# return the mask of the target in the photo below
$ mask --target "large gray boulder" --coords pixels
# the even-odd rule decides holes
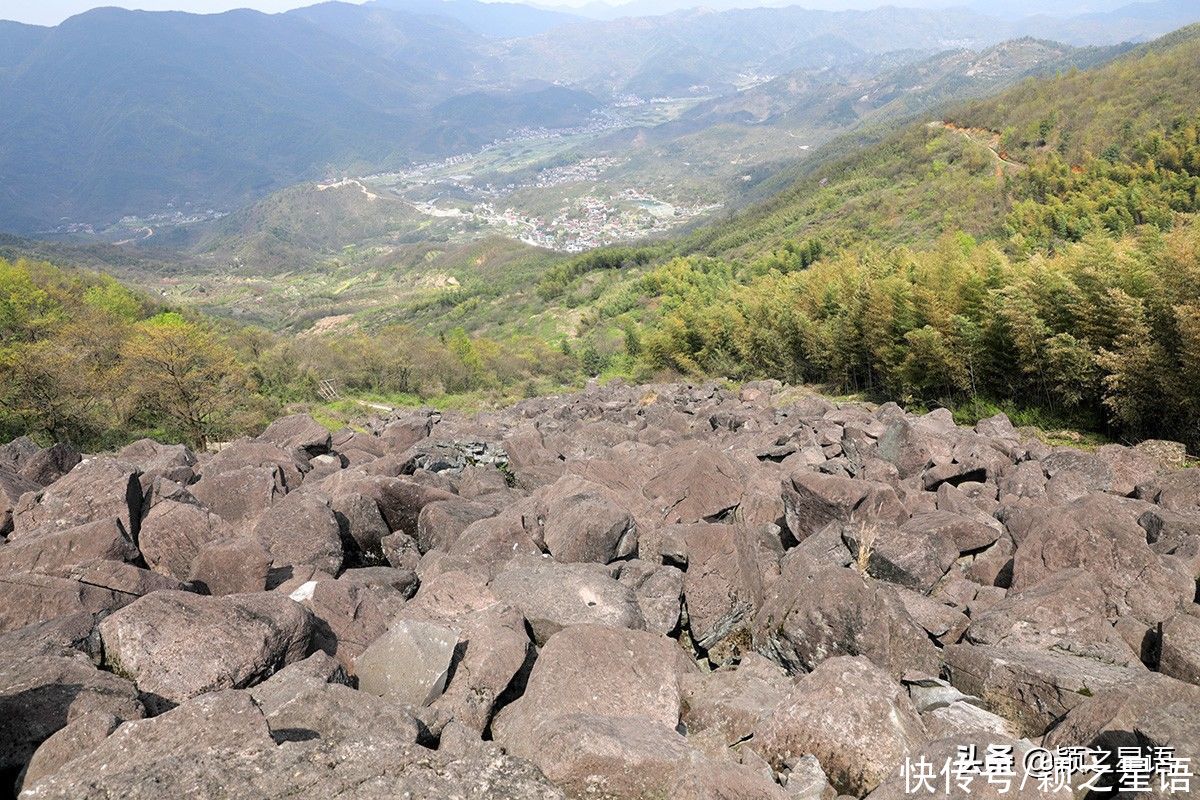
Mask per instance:
[[[11,775],[25,766],[43,742],[75,720],[93,712],[109,713],[120,719],[136,719],[144,716],[145,712],[132,682],[111,673],[98,670],[85,654],[70,648],[51,646],[41,652],[12,646],[13,642],[4,642],[4,652],[0,653],[0,772]]]
[[[1105,594],[1092,574],[1081,569],[1069,569],[1052,574],[1039,583],[1022,591],[1013,593],[975,617],[966,632],[967,640],[976,644],[1015,647],[1022,646],[1074,654],[1110,663],[1139,667],[1141,654],[1133,651],[1107,619]]]
[[[778,553],[772,551],[758,534],[740,525],[701,524],[674,526],[674,533],[686,551],[687,569],[683,574],[683,591],[687,606],[689,629],[692,637],[714,662],[721,663],[737,657],[749,642],[750,623],[761,604],[766,586],[778,576]]]
[[[540,720],[576,714],[645,719],[673,729],[680,719],[681,676],[693,670],[675,640],[651,633],[587,624],[567,628],[552,636],[541,650],[522,696],[499,712],[493,723],[493,732],[500,745],[534,751],[538,744],[533,729]]]
[[[603,564],[632,555],[638,550],[637,526],[630,512],[612,493],[600,486],[574,476],[566,476],[534,497],[536,526],[534,537],[557,560],[563,562],[594,562]]]
[[[952,684],[966,694],[982,698],[989,710],[1018,724],[1023,735],[1040,736],[1054,722],[1086,699],[1104,690],[1139,683],[1147,678],[1145,667],[1122,666],[1051,650],[1029,647],[959,644],[945,647],[947,673]]]
[[[1158,669],[1164,674],[1200,686],[1200,616],[1195,605],[1186,611],[1182,611],[1162,626]]]
[[[1175,758],[1190,760],[1192,772],[1200,754],[1200,687],[1163,676],[1152,675],[1140,680],[1098,691],[1093,696],[1081,699],[1047,735],[1044,744],[1047,748],[1088,747],[1101,749],[1110,754],[1108,761],[1112,764],[1122,748],[1136,748],[1141,752],[1155,752],[1156,748],[1172,751]],[[1139,795],[1163,800],[1189,795],[1184,787],[1165,786],[1153,779],[1148,792]],[[1194,794],[1196,785],[1194,776],[1190,781],[1190,790]]]
[[[1012,588],[1019,591],[1032,586],[1057,571],[1078,568],[1090,571],[1104,591],[1110,616],[1132,616],[1144,623],[1157,624],[1171,617],[1180,607],[1194,601],[1195,580],[1162,560],[1148,545],[1145,531],[1136,521],[1141,509],[1130,501],[1094,492],[1063,507],[1038,510],[1031,515],[1028,531],[1019,542],[1014,558]]]
[[[747,653],[735,669],[728,667],[708,672],[685,673],[681,679],[682,695],[682,720],[690,737],[702,733],[718,736],[724,746],[733,746],[748,739],[753,733],[755,726],[787,697],[794,683],[786,671],[770,660],[753,653]]]
[[[222,518],[210,511],[184,489],[156,501],[142,520],[139,545],[148,566],[156,572],[181,580],[187,580],[191,573],[193,563],[205,546],[232,536],[232,529]]]
[[[314,492],[296,492],[286,496],[260,514],[253,526],[252,535],[260,541],[270,554],[275,566],[298,565],[310,565],[331,574],[336,574],[341,570],[344,560],[344,551],[339,524],[328,500]]]
[[[421,707],[428,705],[444,692],[458,637],[458,630],[431,622],[406,619],[399,619],[355,660],[355,671],[360,691],[387,698],[408,706]]]

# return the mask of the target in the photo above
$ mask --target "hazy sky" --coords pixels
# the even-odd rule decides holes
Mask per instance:
[[[54,25],[69,17],[95,7],[108,5],[147,10],[180,10],[198,13],[213,13],[238,8],[252,8],[268,12],[277,12],[312,4],[320,0],[214,0],[0,0],[0,18],[33,24]],[[364,0],[346,0],[346,2],[361,2]]]

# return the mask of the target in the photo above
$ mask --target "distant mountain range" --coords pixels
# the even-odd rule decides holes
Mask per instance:
[[[515,126],[579,126],[617,94],[728,95],[749,75],[820,71],[900,49],[932,54],[952,48],[978,49],[1027,32],[1070,43],[1109,43],[1158,34],[1200,15],[1196,4],[1170,0],[1065,19],[1006,22],[976,11],[883,8],[870,11],[809,11],[795,7],[717,12],[693,11],[614,21],[581,21],[581,15],[511,3],[480,3],[473,0],[380,0],[362,5],[327,3],[275,16],[242,10],[214,16],[96,9],[49,29],[0,21],[0,230],[31,233],[74,223],[107,223],[126,215],[234,208],[297,181],[348,171],[391,168],[411,161],[445,156],[503,136]]]

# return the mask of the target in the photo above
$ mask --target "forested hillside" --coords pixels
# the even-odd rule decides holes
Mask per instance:
[[[914,125],[874,148],[828,164],[773,201],[666,249],[593,254],[549,271],[538,290],[550,301],[584,308],[589,335],[615,353],[634,354],[645,369],[823,383],[836,389],[927,406],[950,405],[967,417],[1003,405],[1019,417],[1100,429],[1121,437],[1169,436],[1200,446],[1200,221],[1200,98],[1186,89],[1200,79],[1200,29],[1191,28],[1097,70],[1032,81],[994,99],[949,113],[948,120]],[[1117,137],[1103,138],[1114,117],[1136,120]],[[1036,142],[1027,138],[1031,121],[1040,119]]]
[[[175,309],[126,289],[111,277],[82,270],[57,268],[45,262],[0,261],[0,438],[29,435],[47,442],[59,441],[90,449],[118,446],[144,435],[200,446],[260,430],[289,403],[317,401],[317,382],[327,379],[349,394],[409,395],[414,400],[485,391],[492,400],[520,398],[574,383],[581,377],[581,360],[530,337],[500,341],[470,337],[460,329],[433,338],[399,326],[383,327],[372,334],[293,339]]]
[[[263,296],[284,298],[287,316],[270,324],[317,334],[287,338],[165,310],[98,279],[30,263],[5,266],[17,297],[38,297],[8,323],[6,428],[99,443],[157,429],[196,442],[255,428],[283,403],[315,401],[317,381],[331,378],[347,391],[405,403],[467,393],[496,400],[574,385],[586,375],[771,377],[920,406],[950,405],[965,419],[1002,407],[1019,420],[1094,429],[1119,438],[1169,437],[1200,447],[1200,150],[1200,98],[1186,88],[1200,82],[1200,28],[1193,27],[1136,50],[1104,67],[1029,81],[994,98],[946,111],[851,155],[816,154],[822,165],[773,200],[679,240],[560,258],[482,242],[470,247],[404,244],[343,252],[323,275],[282,272],[261,280],[222,275],[219,298],[197,283],[192,304],[266,322]],[[156,341],[188,338],[214,361],[197,367],[216,404],[211,410],[179,412],[179,398],[120,379]],[[334,252],[340,240],[385,232],[390,222],[344,215],[348,230],[296,228],[293,236],[325,236],[308,246]],[[261,219],[228,220],[272,235],[248,239],[267,245],[292,221],[263,205]],[[335,198],[362,198],[367,189],[347,183]],[[172,274],[169,285],[183,297],[187,271]],[[117,307],[95,303],[113,292],[126,299]],[[1107,137],[1118,117],[1132,121]]]

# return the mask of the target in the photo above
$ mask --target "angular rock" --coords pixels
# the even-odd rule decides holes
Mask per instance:
[[[1063,569],[1082,568],[1092,573],[1105,592],[1110,616],[1132,615],[1144,622],[1153,624],[1170,618],[1181,605],[1192,602],[1195,595],[1195,582],[1180,572],[1163,563],[1147,544],[1145,531],[1136,523],[1136,515],[1124,503],[1131,502],[1100,494],[1091,494],[1062,508],[1042,510],[1033,515],[1029,532],[1019,543],[1014,559],[1012,587],[1018,591],[1029,587],[1053,573]]]
[[[740,525],[693,524],[678,527],[678,534],[686,550],[688,569],[683,575],[683,586],[691,635],[702,650],[711,651],[710,658],[719,663],[737,657],[749,641],[749,623],[762,601],[765,585],[778,575],[778,556],[767,549],[755,533]],[[728,641],[740,632],[742,642]]]
[[[82,459],[80,452],[67,443],[57,443],[47,448],[42,449],[30,455],[19,464],[18,472],[22,478],[40,486],[48,486],[70,472]]]
[[[1161,673],[1180,680],[1200,686],[1200,615],[1191,610],[1177,614],[1163,625],[1161,635],[1161,647],[1158,666]]]
[[[913,671],[936,675],[940,670],[941,657],[925,631],[912,619],[898,596],[887,585],[869,582],[852,569],[837,567],[815,567],[804,559],[790,557],[784,561],[783,575],[772,587],[754,622],[753,638],[754,648],[794,673],[811,671],[827,658],[840,655],[865,655],[896,678]]]
[[[928,525],[914,518],[918,523],[898,526],[876,523],[854,523],[844,526],[842,536],[855,563],[866,564],[868,574],[875,578],[928,594],[949,571],[958,559],[959,549],[953,537],[941,527]]]
[[[367,586],[344,580],[314,579],[305,582],[288,592],[290,598],[304,605],[314,617],[313,646],[335,658],[353,675],[356,660],[373,642],[386,633],[389,625],[404,606],[405,598],[401,592],[388,588]]]
[[[1195,712],[1200,706],[1200,688],[1163,676],[1149,676],[1144,680],[1096,692],[1094,697],[1084,698],[1048,733],[1044,745],[1049,748],[1077,746],[1099,748],[1116,755],[1123,748],[1138,748],[1140,752],[1154,752],[1154,748],[1169,748],[1177,759],[1189,759],[1193,766],[1200,757],[1200,716]],[[1150,793],[1139,793],[1139,796],[1167,799],[1187,796],[1179,791],[1164,790],[1157,780],[1151,780]],[[1191,788],[1194,793],[1196,778],[1191,778]]]
[[[114,673],[134,679],[147,706],[158,712],[204,692],[251,686],[267,678],[278,669],[306,656],[312,631],[311,615],[293,600],[271,593],[210,597],[175,591],[160,591],[149,594],[105,619],[100,625],[106,664]]]
[[[683,574],[677,567],[666,565],[657,565],[637,559],[622,563],[618,581],[633,590],[647,630],[665,635],[671,634],[679,625],[683,587]]]
[[[115,675],[98,670],[85,654],[75,651],[56,648],[42,654],[14,651],[0,653],[0,771],[11,773],[23,767],[42,743],[73,721],[93,712],[106,712],[123,719],[138,719],[145,713],[132,683]]]
[[[136,465],[142,474],[139,479],[144,492],[149,492],[157,479],[164,479],[185,487],[194,478],[197,459],[194,453],[184,445],[165,445],[151,439],[141,439],[120,450],[117,457],[121,460]]]
[[[736,668],[724,668],[707,673],[687,673],[682,678],[682,719],[690,736],[707,731],[717,734],[725,746],[731,746],[748,738],[757,724],[785,699],[793,685],[793,681],[784,670],[770,660],[753,653],[748,653]]]
[[[947,670],[952,685],[966,693],[982,698],[989,710],[1020,725],[1022,733],[1028,736],[1040,736],[1050,724],[1087,698],[1107,689],[1135,683],[1145,678],[1145,671],[1101,662],[1063,653],[1029,648],[958,644],[945,647]]]
[[[594,562],[603,564],[632,555],[637,551],[637,526],[631,514],[604,488],[573,476],[567,476],[543,491],[536,497],[538,528],[535,537],[556,560],[567,563],[578,562]]]
[[[783,496],[787,526],[792,536],[799,542],[822,529],[830,522],[873,522],[901,524],[908,515],[893,488],[885,484],[798,470],[783,482]]]
[[[410,706],[420,707],[429,705],[444,691],[458,638],[458,631],[443,625],[415,620],[401,619],[392,625],[387,632],[372,643],[354,662],[360,690]]]
[[[134,598],[126,598],[111,590],[68,578],[34,573],[10,573],[0,577],[0,633],[12,631],[53,618],[81,612],[94,615],[115,609]]]
[[[943,536],[949,536],[956,544],[960,553],[974,552],[989,547],[1004,533],[1003,525],[976,508],[956,513],[943,510],[915,515],[901,527],[920,533],[938,540]]]
[[[313,492],[291,493],[262,513],[253,526],[252,535],[260,541],[270,554],[275,566],[308,564],[331,574],[337,574],[343,566],[344,556],[340,527],[328,500]]]
[[[258,440],[276,445],[286,451],[297,451],[303,458],[312,458],[329,452],[332,442],[330,432],[307,414],[297,414],[278,419],[271,423],[263,433],[258,436]]]
[[[238,594],[265,590],[271,566],[271,556],[257,540],[247,537],[239,537],[208,543],[202,546],[193,561],[188,580],[211,595]]]
[[[742,503],[746,481],[745,471],[729,456],[708,448],[698,449],[675,449],[663,454],[664,467],[645,484],[643,495],[653,503],[661,521],[669,524],[709,521],[720,521]]]
[[[205,472],[198,482],[189,487],[192,494],[206,507],[231,526],[250,522],[286,494],[286,484],[278,466],[251,466],[234,469]]]
[[[92,751],[26,789],[26,795],[35,800],[75,800],[86,797],[119,797],[129,800],[157,800],[164,797],[210,797],[225,800],[281,800],[300,796],[350,800],[356,798],[373,800],[401,796],[417,800],[442,800],[450,796],[471,800],[562,800],[565,796],[527,762],[490,752],[475,752],[456,759],[405,742],[405,730],[388,731],[382,724],[363,732],[348,731],[345,736],[301,736],[278,745],[261,710],[246,692],[225,691],[202,696],[154,719],[125,724]]]
[[[98,560],[132,561],[138,558],[139,552],[117,519],[93,522],[56,532],[22,538],[12,543],[0,545],[0,575],[7,573],[24,572],[62,575],[71,569]]]
[[[41,490],[42,485],[23,478],[14,471],[7,468],[0,468],[0,534],[6,535],[13,531],[13,510],[23,495]]]
[[[782,768],[794,757],[809,753],[816,756],[835,790],[861,797],[875,788],[909,756],[927,743],[927,732],[905,691],[886,673],[862,656],[830,658],[798,682],[788,697],[754,728],[754,748],[777,768]]]
[[[136,542],[142,502],[138,470],[132,465],[107,457],[94,457],[81,462],[68,474],[41,491],[24,495],[13,509],[14,539],[35,530],[50,529],[60,530],[103,519],[117,519]]]
[[[184,490],[173,497],[161,499],[154,503],[142,522],[139,544],[147,564],[154,571],[182,580],[187,580],[191,574],[192,564],[205,546],[230,537],[232,532],[224,520],[204,507]]]
[[[55,773],[70,761],[92,750],[125,721],[109,710],[97,709],[76,717],[42,743],[35,752],[26,767],[16,787],[19,795],[21,786],[26,783],[33,784],[43,777]]]
[[[567,628],[554,635],[542,648],[522,696],[499,712],[491,728],[499,744],[516,752],[536,750],[538,740],[533,730],[539,721],[573,715],[594,715],[612,718],[636,718],[674,729],[680,718],[681,676],[693,669],[674,640],[644,631],[625,630],[589,624]]]
[[[466,528],[475,522],[495,516],[497,510],[489,505],[460,498],[449,500],[435,501],[423,507],[418,517],[417,528],[417,543],[422,553],[435,549],[448,550]]]
[[[514,560],[490,582],[489,588],[497,597],[518,609],[528,621],[536,642],[542,644],[560,630],[570,626],[590,623],[640,630],[646,627],[636,596],[630,589],[611,577],[601,567],[590,565],[561,564],[544,558],[521,557]]]
[[[972,620],[967,632],[968,641],[976,644],[1047,649],[1128,666],[1140,666],[1139,654],[1133,652],[1105,617],[1105,596],[1094,576],[1084,570],[1070,569],[1054,574],[1026,590],[1013,593]]]

